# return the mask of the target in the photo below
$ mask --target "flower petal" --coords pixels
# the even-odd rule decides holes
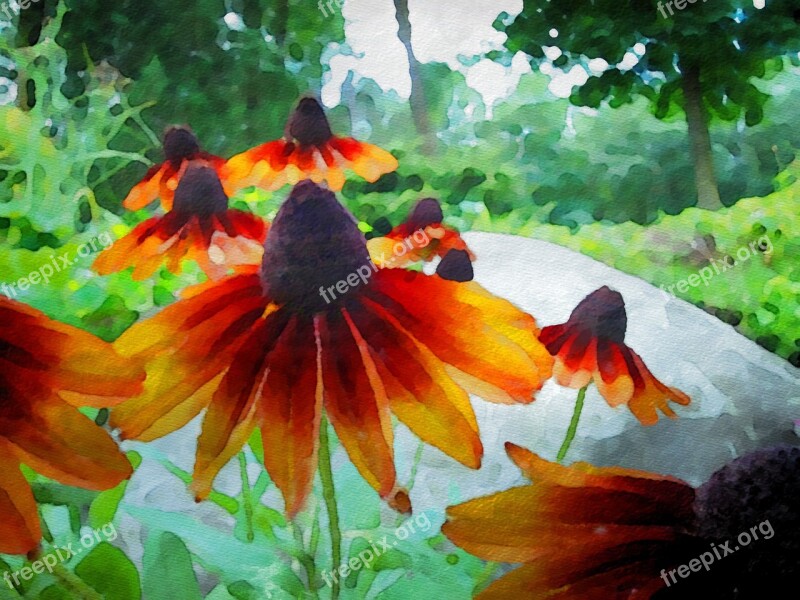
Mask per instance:
[[[112,439],[105,431],[65,402],[54,396],[41,396],[24,418],[15,420],[12,427],[9,423],[0,422],[0,429],[19,460],[44,475],[65,484],[96,490],[104,490],[115,486],[132,474],[131,465]]]
[[[353,462],[367,482],[384,498],[394,490],[396,476],[393,461],[393,437],[387,396],[365,343],[353,326],[348,316],[332,311],[316,319],[321,350],[321,361],[325,408],[341,442]]]
[[[19,460],[12,453],[6,442],[0,436],[0,513],[3,517],[0,521],[0,553],[9,554],[26,554],[37,547],[41,538],[41,531],[37,508],[30,486],[20,470]]]
[[[444,364],[398,323],[385,309],[374,303],[364,301],[362,310],[353,310],[352,316],[355,327],[362,332],[387,395],[392,412],[419,437],[471,468],[479,468],[483,450],[478,433],[478,425],[468,396],[451,378]]]
[[[441,360],[474,377],[506,392],[515,402],[532,402],[533,395],[550,375],[553,361],[546,349],[537,339],[538,330],[533,318],[519,310],[510,303],[491,294],[474,282],[460,283],[418,273],[396,270],[382,270],[374,276],[371,287],[365,290],[366,295],[383,306],[417,339],[425,345]]]
[[[319,380],[317,343],[312,320],[295,317],[287,326],[268,358],[269,370],[257,401],[264,449],[264,462],[269,475],[284,495],[288,516],[292,517],[301,509],[313,485],[313,478],[316,471],[318,439],[322,405],[322,386]]]
[[[249,438],[258,422],[258,408],[256,400],[260,396],[270,369],[268,355],[277,342],[287,323],[289,316],[288,311],[278,311],[257,323],[238,350],[214,395],[203,421],[202,432],[199,436],[192,488],[198,500],[202,500],[210,493],[214,479],[221,468],[240,451]]]

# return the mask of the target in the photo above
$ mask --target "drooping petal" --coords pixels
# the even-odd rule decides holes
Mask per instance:
[[[631,350],[627,349],[629,354],[626,358],[629,362],[629,371],[638,371],[640,383],[635,380],[636,386],[631,399],[628,405],[631,411],[643,425],[655,425],[659,418],[659,411],[670,418],[677,417],[669,404],[670,401],[685,406],[690,403],[690,399],[687,395],[680,391],[662,384],[649,370],[639,356]]]
[[[399,165],[397,159],[390,153],[372,144],[358,141],[352,138],[340,138],[334,137],[328,142],[328,146],[344,160],[338,164],[344,169],[350,169],[365,180],[372,183],[376,181],[383,175],[395,171]],[[332,191],[338,191],[342,187],[332,188]]]
[[[106,406],[112,405],[139,392],[145,375],[138,364],[124,359],[117,354],[111,345],[89,333],[51,319],[39,311],[25,305],[0,296],[0,347],[4,348],[0,356],[0,363],[12,378],[28,379],[33,378],[39,383],[62,393],[65,398],[77,405]]]
[[[24,418],[16,420],[12,426],[2,422],[2,434],[19,460],[44,475],[65,484],[96,490],[104,490],[115,486],[132,474],[132,467],[110,436],[106,432],[65,402],[52,395],[39,397]]]
[[[566,466],[545,460],[529,450],[508,442],[504,445],[509,456],[525,475],[533,482],[547,482],[554,485],[577,488],[594,487],[633,493],[648,498],[649,502],[672,506],[671,511],[676,512],[680,507],[680,514],[688,519],[691,514],[691,505],[694,500],[694,490],[686,483],[678,479],[663,475],[619,467],[596,467],[587,463],[580,462]]]
[[[581,463],[567,467],[546,461],[520,447],[507,443],[508,454],[532,480],[533,485],[515,488],[448,508],[448,519],[442,530],[451,540],[469,552],[488,560],[531,563],[497,580],[479,598],[560,598],[565,599],[646,598],[665,585],[659,575],[661,569],[674,567],[684,557],[698,554],[698,542],[692,535],[694,490],[684,483],[654,474],[617,468],[599,468]]]
[[[321,361],[325,408],[336,431],[351,460],[368,483],[384,498],[394,490],[396,476],[393,461],[393,437],[387,395],[365,343],[346,315],[333,311],[317,319],[321,351]]]
[[[41,531],[37,508],[30,486],[20,470],[19,460],[13,454],[5,441],[0,436],[0,513],[3,517],[0,521],[0,552],[6,554],[25,554],[36,548],[41,538]]]
[[[440,359],[469,375],[505,392],[513,401],[525,403],[533,400],[533,396],[550,374],[553,360],[537,337],[538,330],[533,318],[519,310],[510,303],[491,294],[476,283],[459,283],[415,272],[384,270],[374,275],[371,287],[365,290],[365,295],[382,306]]]
[[[297,317],[290,322],[268,356],[269,370],[257,400],[263,444],[265,466],[272,479],[284,495],[288,516],[293,517],[303,506],[306,498],[311,491],[317,464],[317,447],[322,405],[322,388],[318,366],[318,353],[316,337],[311,319]]]
[[[128,210],[135,211],[144,208],[158,198],[161,192],[162,182],[175,173],[174,169],[169,162],[164,162],[153,166],[147,172],[141,181],[134,186],[123,201],[123,206]]]
[[[222,467],[238,453],[251,435],[258,422],[258,401],[270,371],[269,354],[274,347],[286,326],[289,316],[288,311],[278,311],[257,322],[235,354],[214,395],[204,419],[198,443],[192,488],[198,500],[202,500],[210,493],[214,479]]]
[[[475,416],[467,394],[452,380],[444,364],[399,324],[390,314],[379,306],[364,302],[362,310],[351,310],[352,323],[364,337],[387,395],[392,412],[418,436],[469,467],[479,468],[483,451]]]
[[[249,329],[264,313],[268,301],[263,296],[257,275],[233,277],[191,298],[169,306],[154,317],[134,324],[114,344],[121,355],[145,363],[148,374],[143,393],[115,408],[110,419],[112,427],[120,428],[122,437],[148,441],[179,429],[200,412],[210,400],[219,377],[231,363],[234,352],[244,339]]]

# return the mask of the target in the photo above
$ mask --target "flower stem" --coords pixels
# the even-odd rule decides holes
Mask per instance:
[[[253,542],[255,537],[254,532],[254,526],[253,509],[250,486],[247,471],[247,460],[244,452],[239,452],[239,461],[242,484],[242,499],[245,516],[246,536],[248,542]]]
[[[330,529],[332,565],[332,572],[336,572],[341,562],[341,534],[339,522],[338,508],[337,508],[331,463],[331,453],[329,444],[328,425],[327,418],[323,415],[321,419],[320,428],[319,469],[323,490],[323,495],[328,513]],[[340,587],[338,580],[334,579],[331,586],[331,600],[338,600]]]
[[[584,404],[585,395],[588,387],[588,384],[579,390],[575,408],[566,436],[557,455],[557,459],[560,463],[564,459],[576,434],[579,421]]]

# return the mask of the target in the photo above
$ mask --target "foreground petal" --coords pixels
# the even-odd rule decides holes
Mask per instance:
[[[364,300],[362,310],[353,310],[352,317],[354,324],[363,335],[387,395],[392,412],[419,437],[471,468],[479,468],[483,450],[478,433],[478,425],[467,394],[452,380],[444,364],[399,324],[387,311],[377,304]]]
[[[26,554],[37,547],[41,538],[41,531],[37,508],[29,483],[22,474],[19,467],[19,461],[4,439],[0,436],[0,513],[3,517],[0,521],[0,553],[9,554]]]
[[[306,498],[311,491],[317,463],[317,447],[322,405],[322,386],[319,380],[317,343],[312,320],[298,318],[291,320],[269,356],[269,370],[258,400],[261,431],[264,449],[264,462],[269,475],[284,495],[288,516],[293,517],[303,506]]]
[[[341,442],[353,462],[367,482],[384,498],[394,490],[396,476],[393,461],[393,435],[386,394],[366,345],[347,314],[331,312],[317,319],[321,351],[321,361],[325,408]]]
[[[287,311],[278,311],[256,324],[234,356],[213,397],[203,421],[202,432],[199,436],[192,488],[198,500],[202,500],[210,493],[214,479],[221,468],[237,454],[250,437],[257,423],[258,408],[256,400],[260,397],[266,379],[269,373],[269,354],[286,326],[289,316]]]
[[[39,398],[25,419],[16,420],[12,428],[3,422],[3,434],[18,459],[41,474],[66,484],[96,490],[111,489],[133,473],[130,463],[107,433],[67,403],[54,396]]]
[[[419,273],[396,270],[384,270],[374,275],[371,287],[364,291],[372,299],[383,306],[411,333],[443,361],[461,371],[502,391],[515,402],[529,403],[551,371],[553,359],[537,338],[538,329],[533,318],[519,310],[510,303],[491,294],[474,282],[461,283]]]

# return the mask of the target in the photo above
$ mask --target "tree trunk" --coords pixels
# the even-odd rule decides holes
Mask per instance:
[[[684,70],[683,79],[683,88],[685,103],[685,111],[691,148],[691,154],[694,166],[696,187],[698,199],[697,207],[709,210],[716,210],[723,207],[720,197],[714,170],[712,149],[709,128],[709,118],[703,102],[699,68],[689,67]]]
[[[411,26],[409,17],[408,0],[393,0],[396,12],[396,19],[398,23],[398,37],[406,50],[409,66],[409,73],[411,82],[410,106],[416,130],[424,139],[425,151],[432,151],[434,144],[428,113],[423,81],[420,72],[420,64],[414,54],[411,42]]]

